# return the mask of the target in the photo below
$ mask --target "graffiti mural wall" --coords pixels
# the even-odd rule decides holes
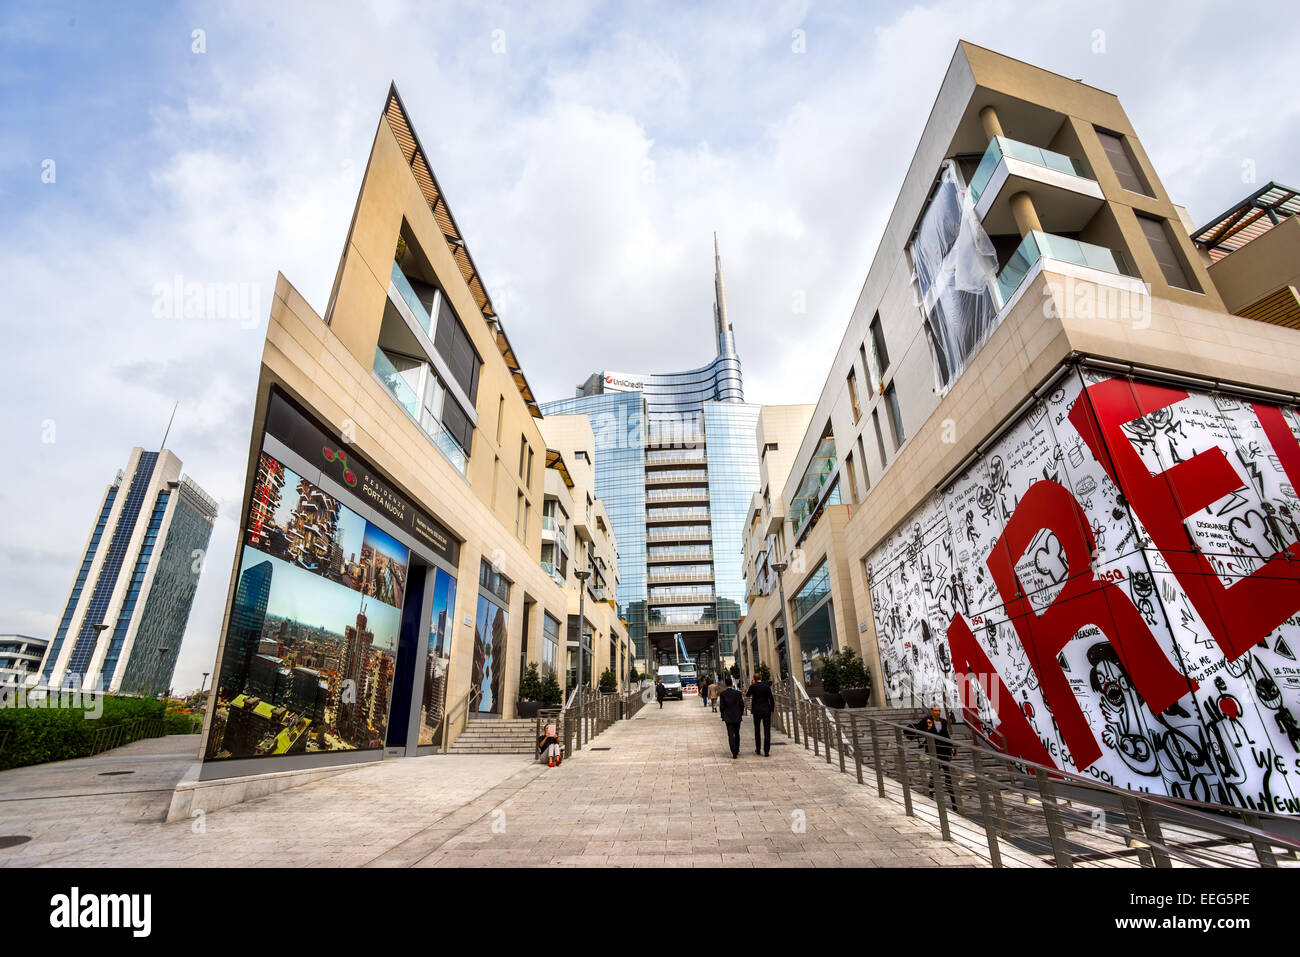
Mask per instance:
[[[1009,751],[1042,763],[1080,771],[1121,787],[1281,813],[1300,813],[1300,473],[1300,416],[1297,409],[1122,379],[1082,366],[1071,371],[948,487],[915,511],[868,559],[867,574],[887,696],[895,706],[942,697],[971,706],[971,679],[984,690],[965,714]]]

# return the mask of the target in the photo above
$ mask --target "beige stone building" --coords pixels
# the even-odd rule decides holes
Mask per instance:
[[[1010,749],[1127,786],[1243,806],[1288,808],[1288,783],[1263,780],[1243,752],[1210,770],[1226,696],[1251,704],[1246,726],[1291,757],[1299,746],[1300,678],[1293,650],[1300,641],[1298,396],[1300,336],[1293,328],[1299,254],[1295,192],[1272,183],[1192,237],[1115,95],[962,41],[955,52],[783,489],[788,537],[786,592],[791,623],[809,607],[798,596],[820,566],[826,578],[808,598],[833,603],[833,647],[861,649],[872,670],[874,702],[904,705],[937,700],[996,730]],[[750,566],[757,598],[745,628],[764,642],[774,616]],[[1208,771],[1162,758],[1174,727]],[[773,517],[755,501],[755,542]],[[803,681],[816,691],[816,664],[803,654]]]
[[[548,487],[587,495],[591,470],[577,468],[565,427],[553,429],[557,449],[543,436],[541,413],[448,204],[394,87],[378,125],[331,294],[322,316],[281,276],[277,279],[257,388],[246,476],[247,495],[205,735],[206,777],[427,752],[455,740],[469,717],[512,718],[520,675],[530,660],[556,666],[564,623],[577,612],[577,589],[542,566],[542,548],[555,542],[543,520]],[[587,585],[597,667],[608,663],[610,641],[626,660],[626,633],[605,609],[617,589],[615,543],[599,502],[572,504],[570,554],[588,555],[602,576]]]
[[[617,614],[619,575],[617,543],[604,502],[595,496],[595,437],[587,415],[551,415],[539,421],[548,446],[541,554],[542,566],[569,595],[560,663],[560,682],[567,696],[575,686],[579,667],[578,622],[580,613],[583,619],[583,657],[588,687],[595,687],[606,668],[613,672],[620,690],[627,690],[632,654],[626,625]],[[576,573],[586,570],[590,576],[581,583]]]

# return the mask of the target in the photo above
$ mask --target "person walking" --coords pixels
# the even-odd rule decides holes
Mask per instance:
[[[711,680],[708,686],[708,698],[711,711],[717,712],[717,701],[720,694],[720,690],[717,682]]]
[[[740,726],[743,719],[745,707],[745,698],[733,685],[732,680],[729,676],[726,680],[726,687],[718,697],[719,709],[722,720],[726,726],[730,750],[733,759],[738,758],[740,747]]]
[[[957,805],[954,789],[951,760],[955,751],[951,736],[950,723],[943,715],[941,706],[935,703],[928,713],[912,726],[916,731],[925,732],[934,736],[935,752],[946,785],[946,789],[955,809]],[[929,796],[938,802],[936,775],[931,774],[929,784]],[[922,750],[928,750],[927,739],[922,735],[917,735],[921,740]]]
[[[753,718],[755,745],[755,753],[770,757],[771,735],[771,721],[775,706],[774,695],[770,685],[762,679],[762,674],[756,674],[744,696],[751,698],[751,711]]]
[[[665,693],[665,687],[661,678],[656,677],[655,684],[655,695],[659,705],[659,708],[662,710]]]
[[[708,700],[708,689],[710,685],[710,677],[706,675],[700,677],[698,684],[698,689],[702,704],[702,706],[707,706]]]

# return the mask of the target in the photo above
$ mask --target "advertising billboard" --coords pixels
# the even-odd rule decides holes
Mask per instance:
[[[418,739],[418,745],[431,745],[440,743],[446,704],[446,696],[452,632],[455,614],[456,578],[439,567],[431,571],[433,578],[433,593]]]
[[[1083,366],[1075,368],[943,489],[934,494],[867,558],[867,576],[886,692],[894,706],[944,699],[963,708],[966,718],[1001,747],[1026,759],[1087,774],[1120,787],[1278,813],[1300,813],[1300,661],[1300,414],[1292,407],[1120,378]]]

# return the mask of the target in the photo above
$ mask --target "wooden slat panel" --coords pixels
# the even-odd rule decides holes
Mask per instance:
[[[1300,328],[1300,297],[1294,287],[1288,286],[1242,310],[1239,314],[1243,317],[1291,328]]]

